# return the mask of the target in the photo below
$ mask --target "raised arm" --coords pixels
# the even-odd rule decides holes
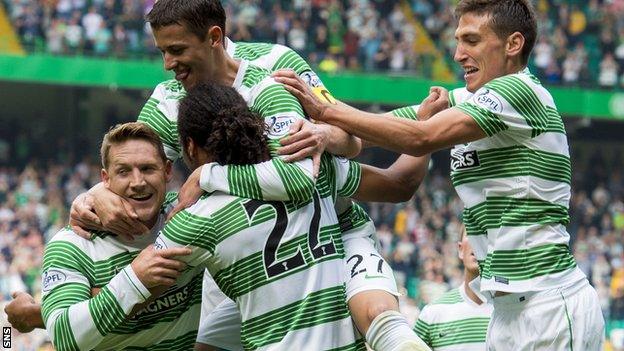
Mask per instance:
[[[404,154],[409,154],[415,156],[422,156],[437,150],[443,149],[451,146],[484,138],[486,135],[477,122],[468,114],[457,108],[447,109],[438,113],[426,121],[416,121],[394,117],[385,117],[341,106],[320,103],[298,77],[288,72],[281,71],[274,74],[276,80],[284,84],[287,90],[299,99],[310,117],[336,126],[362,139],[385,148]]]
[[[70,214],[70,224],[75,233],[86,239],[90,239],[91,233],[88,231],[109,231],[133,241],[133,235],[139,235],[148,231],[148,228],[138,220],[138,216],[130,204],[123,198],[106,188],[102,183],[98,183],[87,192],[79,195],[72,203]]]

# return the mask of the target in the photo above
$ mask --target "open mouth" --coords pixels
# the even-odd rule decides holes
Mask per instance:
[[[479,71],[479,69],[474,67],[464,67],[465,74],[464,77],[467,78],[475,74]]]
[[[154,194],[141,194],[139,195],[132,195],[129,197],[135,201],[142,202],[144,202],[150,200],[153,195]]]
[[[181,81],[187,79],[189,75],[189,71],[184,71],[180,72],[176,72],[175,79],[179,81]]]

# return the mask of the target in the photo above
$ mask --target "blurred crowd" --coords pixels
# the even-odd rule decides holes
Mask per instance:
[[[374,203],[364,204],[376,224],[383,254],[394,269],[398,284],[405,297],[402,301],[402,309],[413,322],[417,317],[419,308],[435,299],[450,288],[460,285],[463,280],[461,263],[457,257],[457,243],[461,230],[461,219],[462,204],[452,188],[446,171],[434,167],[411,201],[399,205]],[[94,161],[85,159],[79,162],[53,163],[44,164],[32,162],[24,167],[5,166],[0,168],[0,307],[9,301],[12,291],[27,291],[39,299],[42,254],[45,243],[60,229],[67,224],[68,209],[74,197],[99,181],[100,166]],[[606,159],[598,152],[582,162],[573,159],[574,189],[570,212],[571,222],[568,228],[572,238],[572,248],[578,264],[598,291],[604,314],[608,322],[608,332],[614,336],[624,337],[624,208],[624,180],[621,173],[623,159],[616,157]],[[173,187],[178,187],[183,176],[178,171]]]
[[[457,0],[294,0],[222,0],[228,16],[227,33],[234,41],[254,41],[278,43],[290,46],[320,70],[331,72],[346,69],[368,71],[373,70],[403,72],[426,76],[431,74],[431,54],[417,54],[413,49],[417,34],[412,18],[421,23],[459,78],[464,74],[452,60],[455,45],[452,9]],[[539,36],[530,65],[538,76],[548,83],[559,84],[601,86],[607,88],[624,86],[624,0],[533,0],[538,14]],[[3,0],[12,21],[25,47],[36,52],[125,57],[157,56],[149,28],[143,18],[153,5],[153,0]]]

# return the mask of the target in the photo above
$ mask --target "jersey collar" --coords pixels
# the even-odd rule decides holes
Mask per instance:
[[[233,58],[234,56],[236,45],[236,43],[232,41],[227,37],[225,37],[226,47],[226,51],[229,56]]]

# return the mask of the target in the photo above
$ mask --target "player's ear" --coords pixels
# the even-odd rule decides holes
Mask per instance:
[[[105,168],[101,169],[101,179],[103,183],[106,188],[109,188],[110,184],[110,178],[108,173]]]
[[[169,160],[168,159],[165,163],[165,179],[167,183],[170,182],[173,176],[172,166],[172,162]]]
[[[225,47],[224,46],[224,37],[222,29],[218,26],[211,26],[208,30],[207,34],[207,38],[210,42],[210,46],[214,47],[219,46]]]
[[[463,246],[462,241],[459,241],[458,244],[458,256],[460,260],[463,260],[464,256],[464,244]]]
[[[507,38],[506,47],[506,52],[508,56],[513,57],[520,57],[522,53],[523,48],[525,44],[525,39],[523,35],[519,32],[514,32]]]

